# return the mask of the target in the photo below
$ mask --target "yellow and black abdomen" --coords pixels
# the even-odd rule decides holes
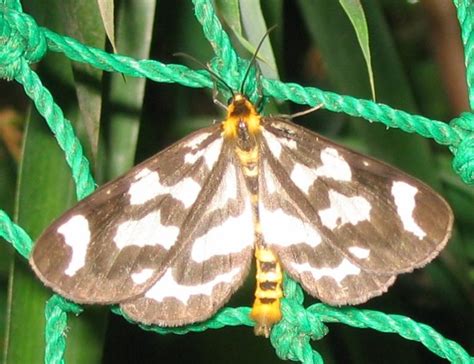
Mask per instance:
[[[272,326],[281,319],[280,300],[283,296],[282,287],[282,269],[275,254],[268,248],[263,246],[259,233],[257,233],[257,239],[255,248],[256,266],[257,270],[256,277],[256,284],[255,299],[251,313],[251,318],[256,321],[255,330],[256,334],[268,337]]]
[[[244,151],[238,148],[236,150],[246,182],[248,190],[250,191],[254,214],[255,238],[256,278],[256,284],[255,299],[251,313],[251,318],[256,322],[255,327],[255,334],[268,337],[272,326],[281,319],[280,300],[283,295],[282,290],[282,270],[277,258],[273,251],[265,245],[261,235],[258,206],[259,206],[259,191],[258,186],[259,176],[258,159],[260,154],[257,146],[248,151]]]

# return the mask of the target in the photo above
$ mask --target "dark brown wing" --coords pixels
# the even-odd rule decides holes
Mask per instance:
[[[212,196],[206,199],[206,206],[201,215],[189,223],[181,238],[183,248],[178,256],[156,283],[141,296],[132,300],[122,303],[121,307],[128,316],[136,321],[163,326],[177,326],[205,320],[214,314],[230,297],[241,284],[248,272],[252,257],[255,236],[254,225],[254,216],[249,194],[240,168],[233,156],[233,148],[223,152],[229,157],[218,161],[215,172],[220,178],[220,182],[212,192]]]
[[[277,251],[283,265],[290,275],[302,283],[308,292],[331,304],[359,303],[386,290],[398,273],[407,272],[424,265],[433,259],[445,245],[450,235],[453,221],[452,212],[445,200],[425,184],[388,165],[345,148],[286,120],[266,118],[263,122],[264,129],[262,147],[259,214],[264,241]]]
[[[220,178],[212,173],[222,152],[222,139],[219,124],[194,133],[135,167],[123,176],[103,186],[87,198],[83,200],[48,227],[36,242],[30,261],[35,272],[45,284],[63,296],[80,303],[116,303],[136,296],[144,292],[163,274],[181,248],[180,239],[186,223],[199,217]]]

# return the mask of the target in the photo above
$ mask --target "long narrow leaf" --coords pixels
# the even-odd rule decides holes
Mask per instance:
[[[340,3],[350,20],[353,26],[363,54],[366,63],[371,90],[372,94],[372,97],[375,101],[376,97],[374,79],[372,67],[370,50],[369,37],[367,22],[363,8],[360,0],[339,0]]]
[[[82,122],[78,124],[78,128],[85,129],[88,141],[85,147],[89,154],[94,160],[97,156],[100,126],[100,119],[102,107],[102,71],[84,63],[71,63],[73,69],[74,81],[74,86],[76,90],[78,103],[81,112],[80,117]],[[105,33],[96,0],[69,0],[60,2],[59,1],[58,5],[65,34],[77,39],[83,43],[98,48],[104,48],[105,42]]]
[[[111,84],[108,111],[105,116],[108,122],[110,139],[108,145],[107,179],[116,177],[133,166],[140,122],[142,113],[146,80],[138,78],[125,78],[115,72],[111,77]],[[137,0],[132,2],[123,2],[118,10],[118,17],[117,46],[120,53],[140,59],[148,58],[151,46],[153,26],[155,14],[155,1],[147,0]]]

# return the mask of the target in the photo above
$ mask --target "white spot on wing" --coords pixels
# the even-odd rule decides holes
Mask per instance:
[[[168,192],[176,199],[182,202],[185,208],[189,208],[195,201],[202,187],[195,181],[192,178],[188,177],[180,181],[175,185],[167,188]]]
[[[235,167],[233,164],[229,164],[226,168],[224,175],[217,191],[214,198],[213,198],[211,206],[209,206],[211,210],[209,211],[214,211],[226,207],[230,200],[234,199],[235,201],[237,198],[237,176]]]
[[[211,135],[211,133],[205,132],[197,135],[190,140],[186,142],[185,146],[194,149],[196,148],[205,140]]]
[[[278,138],[278,139],[282,144],[291,149],[296,150],[297,148],[297,144],[295,140],[286,138]]]
[[[264,162],[263,172],[262,172],[264,180],[264,184],[266,187],[268,193],[271,194],[277,192],[277,186],[276,188],[277,183],[276,183],[274,174],[270,172],[270,169],[267,162]]]
[[[203,155],[204,151],[205,150],[196,150],[198,151],[190,152],[189,152],[185,155],[184,160],[186,164],[193,164]]]
[[[221,224],[208,230],[206,234],[198,238],[193,242],[191,254],[191,258],[196,262],[200,263],[215,256],[222,255],[226,255],[239,252],[253,245],[255,233],[254,229],[252,209],[251,205],[249,201],[241,215],[234,217],[230,216]]]
[[[282,149],[281,142],[271,133],[263,129],[263,133],[262,133],[266,141],[271,152],[276,159],[279,159]]]
[[[221,150],[222,144],[222,138],[219,138],[209,144],[209,145],[202,149],[198,149],[192,152],[187,153],[184,158],[185,163],[190,164],[194,164],[199,158],[204,157],[205,163],[209,170],[212,169],[219,156]]]
[[[140,247],[149,246],[154,246],[158,245],[168,250],[173,246],[179,234],[179,228],[174,226],[166,226],[161,224],[161,220],[160,211],[154,211],[139,220],[130,220],[120,224],[114,237],[114,241],[118,249],[122,249],[127,246],[136,246]]]
[[[405,229],[406,230],[412,233],[420,239],[422,239],[426,236],[426,232],[422,230],[420,226],[416,223],[413,217],[413,213],[415,206],[415,196],[419,190],[417,188],[406,183],[401,181],[395,181],[392,185],[391,193],[392,193],[397,210],[399,216]]]
[[[348,248],[348,249],[351,254],[357,258],[361,259],[365,259],[369,257],[370,253],[370,249],[367,249],[356,246],[352,246]]]
[[[134,283],[139,284],[145,283],[148,279],[152,277],[154,270],[150,268],[145,268],[140,271],[140,272],[133,273],[132,272],[131,277]]]
[[[293,170],[291,173],[290,177],[297,187],[303,191],[304,193],[308,194],[310,188],[318,176],[317,175],[315,170],[307,167],[299,163],[295,163]]]
[[[153,172],[150,169],[146,168],[144,168],[135,176],[135,180],[138,180],[143,178],[149,175],[149,174]]]
[[[204,158],[207,166],[209,170],[211,170],[218,159],[222,146],[223,140],[224,139],[220,138],[214,141],[208,145],[204,152]]]
[[[317,281],[323,277],[328,277],[334,279],[339,286],[343,279],[350,275],[356,275],[360,274],[361,269],[350,262],[345,257],[338,266],[332,268],[330,267],[316,268],[309,265],[309,263],[305,263],[301,264],[297,263],[291,263],[292,268],[294,268],[297,272],[301,274],[306,272],[310,273]]]
[[[302,243],[314,247],[318,246],[321,242],[321,237],[317,231],[308,223],[292,215],[288,214],[279,208],[274,211],[266,209],[262,202],[259,205],[259,215],[264,241],[269,244],[280,245],[278,246],[287,247],[296,244]]]
[[[295,163],[292,171],[290,177],[297,187],[299,187],[304,193],[308,194],[310,188],[318,177],[325,177],[340,181],[351,181],[352,176],[349,164],[339,154],[337,150],[333,148],[326,148],[321,151],[320,156],[322,164],[317,168],[311,168],[299,163]]]
[[[363,197],[359,196],[351,197],[347,197],[333,190],[329,190],[328,195],[330,204],[329,208],[319,211],[319,215],[323,224],[328,228],[332,229],[348,223],[355,225],[362,221],[370,221],[370,216],[371,204]]]
[[[336,149],[327,147],[321,150],[320,156],[322,164],[316,171],[316,175],[331,178],[338,181],[351,181],[352,176],[351,169],[349,165]]]
[[[83,215],[75,215],[57,229],[57,232],[63,235],[65,243],[70,246],[72,250],[71,255],[71,260],[64,273],[69,276],[72,276],[85,265],[85,260],[88,246],[90,243],[90,232],[88,220]]]
[[[172,186],[165,186],[160,183],[158,172],[153,172],[147,169],[145,169],[136,176],[137,181],[132,183],[128,192],[130,196],[130,204],[135,205],[143,204],[159,195],[170,194],[176,199],[182,202],[185,208],[190,207],[195,201],[201,189],[200,185],[191,178],[189,177],[185,178]]]
[[[146,168],[135,176],[136,182],[133,182],[130,186],[128,193],[130,196],[130,204],[135,205],[144,203],[154,198],[160,194],[167,193],[162,191],[163,187],[160,183],[159,177],[157,172],[153,172]]]
[[[174,278],[172,274],[172,268],[168,268],[164,275],[145,293],[145,297],[156,301],[161,302],[168,297],[177,299],[186,305],[190,297],[194,295],[203,295],[210,296],[214,288],[221,283],[231,283],[236,275],[240,272],[240,268],[237,267],[230,271],[216,276],[213,280],[205,283],[188,286],[179,284]]]

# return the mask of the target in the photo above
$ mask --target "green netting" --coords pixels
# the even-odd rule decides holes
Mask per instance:
[[[29,64],[40,61],[48,50],[63,53],[72,60],[86,63],[103,70],[138,77],[145,77],[158,82],[177,83],[190,87],[212,87],[213,83],[206,71],[193,71],[182,65],[167,65],[153,60],[136,60],[127,56],[114,55],[86,46],[71,38],[59,35],[45,28],[39,27],[31,16],[23,13],[19,0],[2,0],[0,4],[0,77],[20,83],[55,135],[69,165],[74,179],[78,198],[82,198],[91,193],[95,187],[86,158],[71,125]],[[355,327],[368,328],[389,333],[396,333],[409,340],[419,341],[435,354],[456,363],[474,363],[474,359],[458,344],[443,337],[431,328],[403,316],[385,314],[380,312],[353,308],[337,308],[322,304],[316,304],[309,307],[303,307],[303,293],[299,285],[286,277],[284,287],[285,297],[282,302],[283,319],[272,330],[270,338],[278,357],[306,363],[323,363],[322,357],[310,346],[310,341],[319,339],[328,333],[328,327],[323,323],[341,323]],[[453,167],[465,183],[474,184],[474,121],[471,113],[464,113],[448,124],[392,108],[388,106],[299,85],[261,78],[260,86],[266,96],[312,106],[322,103],[326,109],[383,123],[387,126],[422,135],[450,148],[454,156]],[[216,56],[212,64],[214,69],[234,88],[238,87],[247,61],[240,59],[233,48],[228,35],[224,32],[210,0],[194,0],[195,14],[201,24],[206,37],[214,49]],[[46,338],[45,363],[63,363],[66,344],[67,313],[80,314],[81,307],[55,295],[48,301],[46,309]],[[184,334],[188,332],[240,325],[253,326],[248,307],[223,309],[211,319],[205,322],[178,328],[166,328],[140,325],[144,329],[162,334],[167,333]],[[474,106],[473,68],[472,63],[474,36],[473,30],[474,8],[472,1],[455,0],[465,51],[470,104]],[[22,228],[11,221],[7,214],[0,210],[0,236],[12,244],[23,257],[28,257],[33,241]],[[256,78],[250,78],[245,91],[253,100],[258,94]],[[119,308],[112,308],[115,313],[120,313]]]

